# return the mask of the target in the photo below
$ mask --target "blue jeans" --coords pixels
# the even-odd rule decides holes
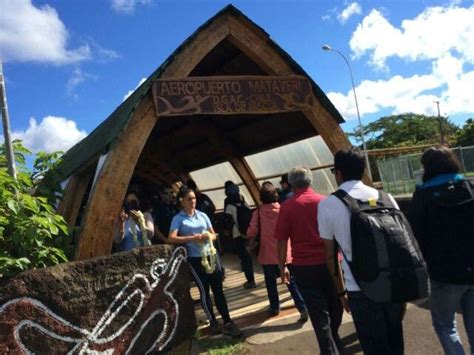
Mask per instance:
[[[387,355],[404,354],[404,349],[402,323],[404,304],[392,303],[388,304],[376,303],[367,298],[361,291],[358,292],[348,292],[348,297],[349,305],[361,346],[365,355],[378,355],[382,354]]]
[[[273,310],[279,310],[280,306],[279,297],[277,287],[277,280],[280,275],[280,270],[278,265],[262,265],[264,273],[265,283],[267,291],[270,304],[270,308]],[[296,307],[300,312],[306,311],[306,306],[294,280],[293,276],[290,277],[290,282],[287,286],[290,293],[292,297]]]
[[[461,306],[465,327],[470,346],[471,354],[474,354],[474,285],[458,285],[431,281],[430,305],[433,325],[444,350],[446,354],[464,354],[464,352],[458,332],[456,324],[456,310],[459,304]]]

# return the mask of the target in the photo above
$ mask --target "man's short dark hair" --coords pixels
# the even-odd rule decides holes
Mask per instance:
[[[280,184],[285,183],[291,186],[289,183],[288,178],[288,173],[286,173],[281,176]]]
[[[166,191],[165,190],[171,189],[172,191],[172,187],[170,185],[164,184],[165,185],[161,185],[159,188],[159,193],[163,193],[162,194]]]
[[[197,186],[194,180],[190,179],[186,182],[186,185],[191,189],[195,191],[197,190]]]
[[[267,182],[267,184],[263,184],[261,189],[260,192],[260,199],[263,204],[267,204],[277,202],[279,197],[277,192],[272,183]]]
[[[334,159],[334,166],[336,171],[340,171],[342,175],[343,181],[357,180],[361,180],[363,176],[365,168],[365,161],[364,156],[360,149],[353,147],[340,150],[335,154]]]

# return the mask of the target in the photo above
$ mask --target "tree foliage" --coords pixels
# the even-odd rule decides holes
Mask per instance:
[[[458,146],[473,146],[474,144],[474,119],[470,117],[465,123],[461,129],[456,133],[455,140],[455,145]]]
[[[368,149],[377,149],[399,147],[427,144],[435,144],[440,142],[440,122],[441,121],[445,139],[446,142],[452,142],[457,131],[458,127],[451,122],[445,117],[428,116],[419,114],[407,113],[406,114],[394,115],[383,117],[363,127],[364,132]],[[360,142],[360,135],[356,129],[355,132],[348,134]]]
[[[51,174],[51,169],[59,163],[60,152],[50,154],[44,153],[37,154],[32,171],[27,168],[25,156],[31,153],[18,141],[14,141],[15,156],[18,172],[17,181],[8,174],[4,150],[4,146],[0,144],[0,276],[11,276],[27,269],[44,267],[54,265],[68,260],[68,255],[72,253],[72,242],[67,225],[62,216],[55,213],[54,203],[63,197],[59,184],[49,183],[43,184],[44,178]]]

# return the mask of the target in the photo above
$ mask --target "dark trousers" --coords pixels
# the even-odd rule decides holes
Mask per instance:
[[[278,265],[262,265],[264,273],[265,283],[267,291],[270,304],[270,308],[274,310],[280,310],[280,305],[279,298],[277,286],[277,280],[280,276],[280,270]],[[287,286],[290,293],[294,301],[296,308],[301,312],[306,311],[306,306],[303,299],[302,295],[299,291],[293,276],[290,274],[290,282]]]
[[[201,257],[190,257],[188,259],[191,267],[191,271],[198,287],[200,294],[200,300],[204,311],[209,320],[215,320],[216,318],[214,313],[209,290],[211,288],[213,293],[216,306],[223,319],[224,323],[228,323],[231,319],[229,313],[228,307],[223,290],[222,273],[220,267],[216,267],[216,270],[211,274],[207,274],[201,263]]]
[[[251,255],[247,252],[246,247],[246,238],[240,237],[234,238],[234,239],[237,252],[241,261],[241,265],[246,278],[248,282],[254,282],[254,278],[253,263]]]
[[[338,336],[338,329],[342,321],[342,317],[343,309],[336,292],[328,270],[325,264],[319,265],[290,266],[290,272],[294,277],[299,290],[303,296],[318,342],[321,354],[339,354],[340,340]]]
[[[404,354],[404,348],[402,322],[404,304],[386,304],[376,303],[367,298],[362,292],[349,292],[348,295],[349,304],[356,329],[360,343],[365,355],[373,355],[377,354],[395,355]]]

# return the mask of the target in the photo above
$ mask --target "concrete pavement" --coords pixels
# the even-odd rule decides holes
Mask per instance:
[[[274,355],[293,354],[303,355],[310,354],[319,354],[319,349],[310,321],[304,324],[298,323],[299,315],[295,311],[287,314],[276,318],[270,318],[262,322],[244,327],[243,347],[237,354],[247,355],[268,354]],[[410,304],[404,321],[405,355],[442,355],[443,351],[432,326],[430,313],[426,302],[419,305]],[[362,354],[353,323],[350,315],[345,315],[339,334],[345,346],[345,354]],[[461,315],[457,314],[458,325],[466,354],[469,354],[469,347]],[[206,353],[205,349],[194,347],[194,354],[202,354]]]
[[[241,354],[289,354],[294,353],[299,355],[308,354],[319,354],[319,349],[310,321],[300,328],[296,326],[297,316],[293,316],[281,321],[266,325],[262,328],[247,329],[245,344]],[[425,302],[419,306],[411,304],[404,320],[404,329],[405,351],[406,355],[442,355],[443,351],[432,326],[430,313]],[[352,319],[341,325],[339,333],[345,346],[346,354],[362,354]],[[462,318],[458,313],[457,319],[462,341],[467,355],[469,353],[469,348]]]
[[[243,274],[240,270],[239,260],[235,255],[226,254],[223,259],[227,272],[227,277],[224,283],[224,292],[226,296],[231,316],[240,328],[244,330],[243,349],[239,354],[269,354],[273,355],[297,353],[298,355],[319,353],[316,338],[310,322],[303,324],[297,322],[299,315],[293,304],[290,294],[284,285],[278,285],[282,310],[278,316],[269,318],[266,312],[268,305],[268,299],[260,266],[255,262],[255,277],[257,284],[257,288],[252,290],[245,290],[242,286],[245,281]],[[409,304],[404,323],[405,352],[407,355],[418,354],[434,355],[443,353],[442,349],[431,323],[431,318],[427,302],[418,302],[418,304]],[[346,354],[362,354],[351,316],[345,312],[339,333],[345,345]],[[209,337],[209,331],[206,318],[198,301],[200,296],[195,286],[190,293],[196,302],[195,309],[201,337]],[[466,354],[470,354],[462,317],[458,314],[458,326]],[[199,348],[198,344],[194,344],[193,354],[206,354],[205,349]]]

